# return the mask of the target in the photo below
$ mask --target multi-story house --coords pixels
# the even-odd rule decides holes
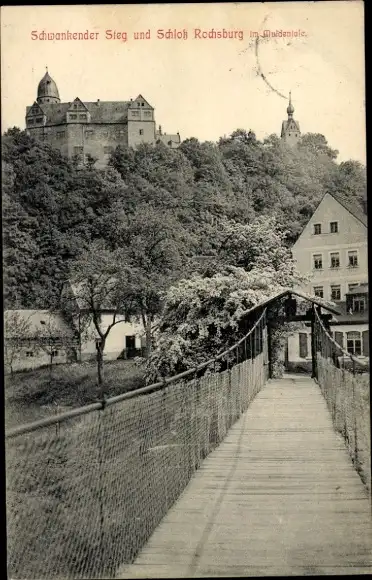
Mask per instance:
[[[118,145],[137,147],[141,143],[153,144],[160,142],[171,148],[177,148],[181,141],[179,133],[175,134],[168,134],[162,131],[161,126],[156,129],[154,109],[142,95],[128,101],[102,101],[98,100],[91,102],[84,101],[77,97],[71,102],[61,102],[57,85],[47,71],[38,86],[37,99],[31,106],[26,107],[26,129],[34,138],[46,142],[68,157],[76,157],[82,161],[86,161],[90,157],[96,159],[96,168],[104,167],[107,163],[111,154]]]
[[[351,353],[363,357],[369,357],[368,342],[368,283],[367,216],[361,209],[340,195],[327,193],[322,199],[306,226],[292,248],[292,252],[299,271],[304,274],[311,274],[311,281],[300,288],[305,292],[334,302],[341,314],[332,320],[331,329],[337,342]],[[310,336],[310,329],[306,328],[301,332],[288,338],[288,363],[305,363],[311,359]]]

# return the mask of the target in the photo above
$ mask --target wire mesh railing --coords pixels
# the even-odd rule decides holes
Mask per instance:
[[[330,411],[335,429],[342,435],[354,465],[369,491],[371,490],[371,451],[370,428],[370,402],[369,365],[346,351],[331,337],[316,312],[315,317],[315,338],[317,356],[316,367],[317,379]]]
[[[261,309],[261,314],[254,326],[238,343],[211,361],[171,379],[39,422],[14,429],[6,434],[7,528],[8,574],[13,579],[72,578],[112,578],[121,565],[131,563],[207,455],[223,440],[227,432],[245,410],[266,381],[268,366],[266,311]],[[227,368],[217,373],[212,370],[222,361]]]

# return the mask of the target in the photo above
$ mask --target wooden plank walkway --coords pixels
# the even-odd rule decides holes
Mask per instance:
[[[222,444],[207,457],[179,499],[165,517],[133,564],[122,568],[117,578],[195,578],[200,577],[365,574],[372,573],[372,539],[371,508],[368,495],[352,464],[341,437],[334,432],[330,416],[318,386],[309,378],[289,374],[283,379],[269,382],[258,395],[242,418],[233,426]]]

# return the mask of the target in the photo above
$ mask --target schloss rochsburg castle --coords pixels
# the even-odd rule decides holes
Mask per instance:
[[[106,166],[111,154],[118,145],[122,145],[135,147],[141,143],[153,144],[160,142],[171,148],[177,148],[181,142],[180,133],[172,134],[163,133],[160,125],[156,128],[154,109],[141,95],[129,101],[106,101],[84,102],[77,96],[73,102],[61,103],[57,85],[47,71],[38,86],[37,99],[32,106],[26,107],[26,130],[36,139],[46,142],[51,146],[60,150],[62,154],[85,161],[91,156],[95,159],[97,168]],[[298,122],[293,119],[294,110],[291,99],[287,108],[288,120],[282,123],[281,138],[293,145],[301,135]]]

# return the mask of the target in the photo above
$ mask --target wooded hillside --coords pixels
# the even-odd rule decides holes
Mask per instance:
[[[195,138],[185,140],[177,150],[171,150],[161,144],[154,146],[144,144],[135,150],[118,147],[112,155],[109,168],[97,171],[92,158],[83,168],[74,160],[69,160],[45,144],[34,140],[23,131],[13,128],[3,135],[3,248],[5,308],[46,308],[58,305],[61,288],[73,264],[91,247],[104,248],[111,252],[122,251],[128,263],[143,273],[156,266],[156,278],[162,287],[160,272],[164,271],[165,285],[184,275],[198,263],[196,257],[215,254],[221,247],[220,226],[226,232],[226,222],[251,223],[258,216],[274,217],[279,229],[286,230],[286,244],[293,243],[326,191],[342,193],[359,205],[366,194],[365,166],[355,161],[337,163],[337,152],[329,147],[324,136],[317,134],[304,134],[297,148],[289,148],[275,134],[260,142],[253,132],[239,129],[217,143],[200,142]]]

